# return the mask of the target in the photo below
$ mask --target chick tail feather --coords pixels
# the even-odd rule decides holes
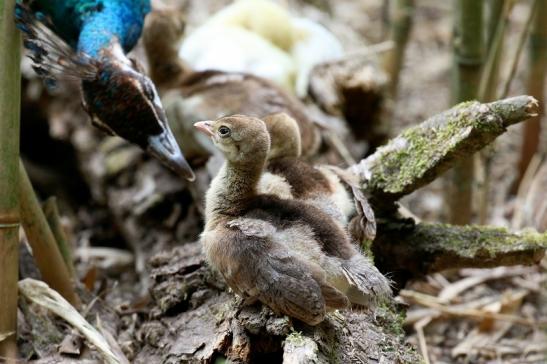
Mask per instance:
[[[351,303],[369,307],[374,307],[392,297],[393,293],[391,288],[389,279],[384,276],[373,264],[369,259],[361,255],[357,255],[352,258],[343,264],[343,272],[349,284],[349,288],[346,293]]]
[[[27,5],[18,0],[15,5],[14,16],[16,25],[23,35],[23,45],[29,52],[28,56],[33,62],[32,66],[37,75],[41,77],[48,88],[55,88],[58,79],[80,79],[91,80],[95,78],[97,74],[97,69],[92,59],[88,56],[84,54],[75,54],[73,50],[51,30],[48,26],[53,27],[48,17],[39,12],[36,13]]]
[[[341,292],[332,286],[328,284],[321,284],[321,292],[325,301],[326,305],[329,309],[341,309],[346,308],[349,304],[348,298]]]

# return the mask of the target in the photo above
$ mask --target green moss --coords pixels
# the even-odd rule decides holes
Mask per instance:
[[[463,103],[444,113],[427,121],[420,125],[406,130],[397,138],[385,147],[379,150],[381,160],[373,166],[373,177],[370,182],[372,188],[382,190],[387,193],[402,194],[428,172],[434,169],[436,165],[461,143],[472,130],[487,134],[500,135],[504,129],[502,125],[484,117],[478,108],[479,102],[474,101]]]
[[[505,228],[478,226],[456,226],[440,224],[424,224],[417,229],[416,233],[423,236],[426,241],[436,240],[438,244],[429,244],[431,248],[437,250],[441,248],[444,250],[451,250],[464,257],[475,257],[479,253],[486,256],[492,256],[507,251],[514,251],[519,245],[522,249],[539,248],[547,248],[547,235],[538,233],[534,231],[525,231],[518,233],[512,233]]]
[[[299,331],[293,331],[286,337],[285,342],[291,344],[295,346],[300,346],[304,345],[307,340],[309,340],[310,339],[302,335],[303,334]]]
[[[389,334],[392,334],[400,338],[404,337],[405,334],[403,326],[406,315],[406,312],[403,310],[399,310],[395,307],[391,301],[390,302],[386,301],[379,304],[375,312],[378,320],[381,322],[381,326],[385,328]]]

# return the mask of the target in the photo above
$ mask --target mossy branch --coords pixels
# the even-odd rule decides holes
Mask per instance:
[[[463,103],[435,116],[416,126],[408,129],[370,156],[350,169],[360,176],[363,188],[378,213],[383,210],[391,210],[397,200],[432,181],[459,161],[484,147],[504,132],[508,126],[523,121],[536,115],[538,107],[537,101],[531,96],[520,96],[483,104],[475,101]]]
[[[455,226],[451,225],[422,223],[416,225],[406,220],[379,224],[377,238],[374,243],[373,250],[375,257],[375,263],[385,272],[392,272],[400,278],[406,275],[415,277],[447,269],[453,269],[469,267],[480,268],[486,268],[504,265],[529,265],[537,263],[541,260],[547,247],[547,234],[541,234],[533,231],[517,233],[510,232],[504,228],[481,226]]]

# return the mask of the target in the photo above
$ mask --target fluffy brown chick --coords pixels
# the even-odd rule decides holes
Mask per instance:
[[[318,124],[308,116],[305,106],[298,100],[268,80],[248,74],[217,71],[192,72],[178,56],[177,51],[184,32],[184,23],[181,12],[174,11],[168,12],[153,12],[148,16],[144,31],[144,44],[148,57],[152,79],[160,88],[164,94],[163,101],[169,121],[185,154],[194,157],[202,157],[210,155],[213,149],[211,143],[206,139],[198,137],[193,132],[193,123],[199,120],[211,120],[223,116],[238,114],[260,117],[275,113],[284,112],[292,116],[297,122],[300,130],[303,156],[311,156],[317,152],[321,140]]]
[[[231,288],[237,293],[250,301],[259,300],[276,311],[294,317],[311,325],[317,324],[323,320],[327,310],[346,307],[349,301],[360,304],[369,305],[392,294],[388,280],[352,245],[346,233],[336,221],[312,205],[298,200],[285,200],[278,197],[257,192],[258,184],[264,169],[270,148],[270,137],[263,120],[246,116],[237,115],[208,122],[199,122],[194,125],[210,138],[225,157],[226,162],[212,182],[206,196],[206,223],[201,238],[206,256],[211,265],[221,273]]]
[[[266,170],[261,179],[259,186],[260,192],[273,194],[283,198],[293,198],[305,201],[312,204],[328,214],[345,226],[350,218],[355,212],[354,204],[348,192],[336,175],[325,166],[314,166],[301,159],[301,145],[299,127],[295,120],[285,113],[278,113],[263,118],[270,135],[271,145]]]

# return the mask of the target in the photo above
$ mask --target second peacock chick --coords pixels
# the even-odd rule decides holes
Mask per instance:
[[[293,118],[284,113],[276,113],[263,118],[270,135],[271,144],[266,171],[259,182],[259,192],[276,195],[282,198],[293,198],[308,202],[325,212],[346,227],[349,218],[355,213],[355,207],[350,195],[341,182],[338,176],[326,167],[322,166],[313,166],[301,159],[301,144],[299,126]]]
[[[212,139],[213,143],[225,155],[226,162],[212,182],[206,196],[205,227],[201,237],[205,254],[210,264],[221,273],[231,288],[248,301],[258,300],[278,312],[294,317],[311,325],[316,325],[324,319],[327,310],[346,307],[350,302],[369,306],[392,295],[389,282],[351,243],[345,231],[331,217],[312,205],[301,201],[281,199],[273,195],[262,194],[257,191],[259,181],[264,170],[270,148],[270,137],[265,124],[261,119],[237,115],[212,121],[195,123],[196,128]]]
[[[69,78],[81,82],[82,104],[96,127],[110,134],[117,135],[139,146],[187,179],[194,180],[193,171],[183,156],[169,127],[163,107],[154,85],[137,62],[126,55],[136,44],[140,36],[146,14],[150,11],[150,0],[34,0],[25,2],[19,1],[15,7],[15,20],[18,28],[23,32],[25,48],[29,49],[29,56],[33,62],[33,68],[49,87],[54,87],[57,80]]]

